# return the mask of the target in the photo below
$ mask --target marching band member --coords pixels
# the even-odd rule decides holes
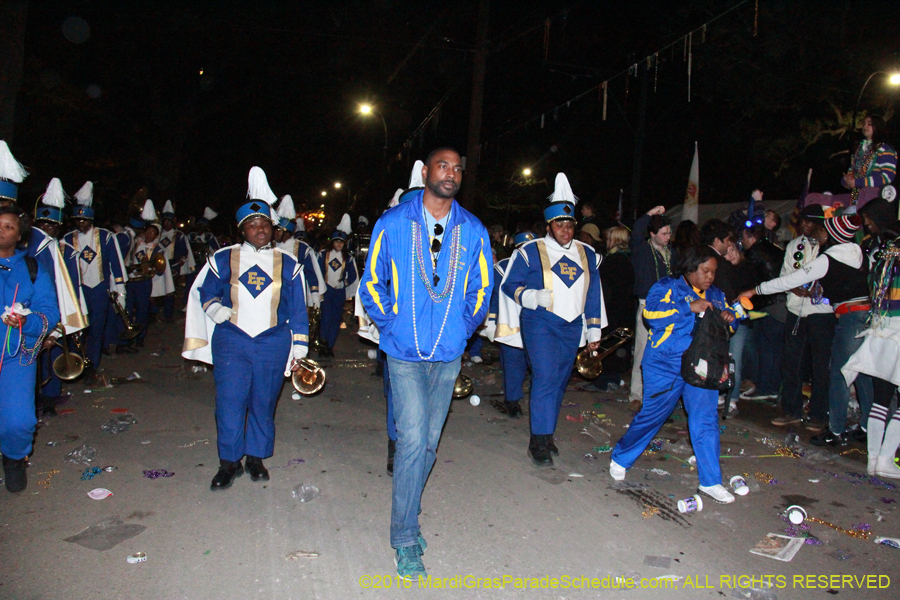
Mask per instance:
[[[294,256],[303,267],[305,279],[307,283],[307,297],[309,306],[319,308],[321,300],[320,293],[326,287],[319,264],[318,254],[304,241],[294,235],[297,227],[304,228],[302,218],[297,218],[292,199],[290,195],[285,195],[281,200],[277,211],[281,240],[276,240],[276,247]]]
[[[28,254],[40,262],[45,271],[53,276],[62,323],[66,334],[76,333],[86,327],[87,321],[84,316],[83,297],[81,292],[77,258],[69,245],[57,243],[63,218],[65,195],[59,179],[53,178],[35,208],[35,223],[28,246]],[[41,386],[39,409],[44,414],[55,415],[57,402],[62,393],[61,381],[52,368],[53,361],[63,352],[60,346],[48,342],[46,351],[42,354],[41,365],[42,377],[47,383]],[[59,331],[51,330],[49,337],[53,339],[60,337]]]
[[[162,227],[157,219],[157,214],[152,200],[148,199],[145,203],[141,216],[146,224],[141,237],[137,239],[128,262],[129,273],[128,292],[128,313],[134,320],[134,324],[140,324],[142,328],[136,339],[136,345],[143,348],[149,325],[150,304],[153,298],[164,297],[175,292],[175,287],[169,263],[165,256],[166,252],[159,242]],[[128,348],[131,344],[130,340],[124,344]],[[164,266],[160,269],[157,265],[157,261]]]
[[[522,347],[499,343],[500,359],[504,380],[504,389],[505,401],[496,407],[511,418],[520,418],[523,413],[519,402],[524,396],[523,388],[528,369],[528,361],[526,353]],[[495,286],[492,293],[487,325],[484,335],[493,342],[495,338],[501,291],[499,286]],[[497,262],[494,266],[494,272],[495,281],[502,281],[508,267],[511,258],[507,257]],[[519,232],[514,237],[514,248],[517,249],[526,243],[536,239],[534,234],[530,231]]]
[[[90,323],[86,330],[85,349],[86,357],[91,363],[90,371],[95,372],[100,367],[101,353],[110,300],[109,292],[114,291],[118,293],[117,301],[124,309],[126,298],[125,284],[127,280],[123,258],[114,234],[106,229],[94,227],[93,222],[95,213],[92,207],[93,193],[93,184],[89,181],[74,195],[77,203],[73,210],[73,221],[77,229],[65,235],[63,239],[73,250],[78,259],[82,291],[86,301],[90,318]]]
[[[221,248],[220,242],[210,230],[210,224],[219,214],[207,206],[204,210],[203,215],[196,219],[193,230],[187,235],[192,254],[196,265],[203,265],[209,255],[213,254]],[[195,270],[185,275],[185,295],[184,302],[186,307],[189,297],[189,292],[196,278],[198,271],[195,265]]]
[[[329,239],[332,248],[322,253],[320,260],[320,268],[324,274],[326,289],[323,299],[320,326],[320,336],[326,345],[321,355],[334,357],[333,350],[340,328],[345,300],[353,299],[358,283],[358,275],[355,261],[346,247],[347,237],[350,232],[350,216],[345,214],[336,230]]]
[[[547,237],[526,243],[513,254],[502,283],[496,338],[498,342],[525,348],[533,373],[530,401],[531,433],[528,452],[535,466],[553,466],[552,454],[559,454],[553,438],[563,397],[579,347],[587,343],[593,351],[602,339],[601,330],[607,323],[598,270],[600,258],[591,247],[574,239],[576,199],[565,175],[560,172],[556,178],[552,202],[544,211],[547,227]]]
[[[163,246],[174,276],[187,275],[195,271],[196,266],[193,254],[187,237],[182,231],[175,229],[176,217],[172,200],[167,200],[164,206],[162,214],[162,232],[159,243]],[[174,293],[167,295],[164,301],[163,320],[167,322],[172,322],[174,318],[174,308],[175,298]]]
[[[26,215],[14,203],[0,207],[0,306],[7,307],[2,316],[2,330],[8,342],[0,347],[0,445],[6,487],[12,493],[22,492],[27,487],[26,458],[33,450],[32,442],[37,421],[35,411],[36,360],[46,336],[60,318],[56,295],[50,275],[37,260],[29,256],[22,245],[30,233],[26,226]],[[11,193],[10,187],[0,184],[0,192],[8,198]]]
[[[732,503],[735,497],[721,485],[721,471],[719,463],[719,433],[717,417],[717,390],[699,388],[686,383],[681,374],[682,355],[690,346],[698,313],[702,316],[708,307],[719,310],[727,323],[734,323],[735,317],[727,308],[724,292],[713,285],[717,267],[717,254],[710,246],[689,247],[681,259],[681,276],[663,278],[650,288],[642,315],[649,323],[650,334],[642,362],[644,377],[643,406],[613,450],[610,465],[610,476],[617,481],[625,480],[626,470],[632,466],[665,422],[681,397],[689,416],[688,423],[691,441],[696,455],[700,492],[720,503]]]
[[[253,166],[248,177],[248,201],[237,210],[237,222],[245,242],[224,248],[208,259],[190,292],[182,357],[215,365],[217,442],[220,467],[211,484],[212,491],[227,489],[244,471],[241,461],[246,456],[246,465],[253,481],[270,479],[262,460],[274,454],[274,411],[284,381],[286,366],[292,371],[299,369],[298,360],[306,356],[308,347],[308,323],[303,272],[292,256],[274,247],[272,242],[273,214],[270,204],[276,200],[261,169]]]

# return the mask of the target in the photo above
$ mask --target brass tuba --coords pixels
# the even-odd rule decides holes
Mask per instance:
[[[308,358],[303,358],[299,360],[300,369],[291,373],[291,380],[293,385],[297,392],[304,395],[312,395],[320,391],[324,387],[326,376],[325,370],[316,362]]]
[[[633,331],[627,328],[619,328],[602,338],[597,349],[592,351],[586,347],[577,356],[575,364],[577,370],[582,377],[589,380],[594,379],[602,373],[602,360],[628,341],[634,336]]]
[[[59,379],[67,381],[73,380],[79,377],[84,370],[86,361],[83,356],[71,353],[68,347],[68,342],[64,327],[59,323],[54,330],[61,332],[60,340],[53,340],[53,343],[62,349],[63,354],[55,359],[52,364],[53,371]]]
[[[455,382],[452,397],[454,399],[462,399],[472,394],[474,390],[474,382],[470,377],[460,372]]]
[[[131,340],[139,335],[143,329],[143,324],[135,324],[131,322],[126,311],[121,307],[117,301],[119,295],[118,292],[108,291],[109,295],[115,311],[123,320],[125,328],[119,335],[120,340],[125,341]]]
[[[135,282],[148,280],[154,276],[163,274],[165,272],[166,260],[163,253],[155,253],[148,260],[140,262],[128,268],[128,275],[129,281]]]

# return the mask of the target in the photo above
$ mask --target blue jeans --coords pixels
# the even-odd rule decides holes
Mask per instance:
[[[754,321],[751,339],[757,366],[756,374],[751,379],[756,385],[758,394],[777,396],[780,392],[781,386],[781,368],[784,330],[784,323],[778,321],[770,315],[761,319]]]
[[[864,330],[869,314],[868,310],[844,313],[837,321],[832,345],[829,396],[829,425],[832,432],[839,434],[846,432],[847,422],[847,412],[850,398],[849,390],[841,370],[851,356],[862,344],[863,339],[855,337]],[[871,407],[874,394],[871,377],[863,375],[863,381],[858,377],[855,384],[860,407],[866,407],[866,415]]]
[[[393,409],[397,432],[397,437],[393,480],[390,537],[391,547],[398,548],[416,545],[419,532],[418,516],[421,506],[421,495],[436,458],[436,451],[452,397],[455,381],[460,371],[461,357],[449,362],[409,362],[388,355],[393,401]]]
[[[739,399],[741,391],[740,390],[743,374],[742,369],[744,349],[751,331],[746,323],[740,323],[729,342],[729,351],[733,358],[735,363],[735,384],[730,393],[729,400],[736,403]]]

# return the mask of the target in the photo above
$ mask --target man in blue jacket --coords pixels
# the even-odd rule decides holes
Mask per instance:
[[[394,469],[390,536],[399,575],[409,580],[427,576],[421,557],[427,547],[418,523],[422,490],[435,461],[438,442],[448,411],[466,342],[485,319],[493,284],[490,240],[483,224],[454,200],[462,179],[462,161],[456,150],[440,147],[429,154],[421,173],[426,187],[404,203],[384,213],[375,226],[367,262],[358,293],[365,310],[381,331],[380,348],[386,353],[391,377],[397,435]]]

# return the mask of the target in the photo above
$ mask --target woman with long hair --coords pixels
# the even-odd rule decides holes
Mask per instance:
[[[860,188],[867,187],[883,187],[893,181],[896,175],[897,163],[897,151],[887,143],[887,127],[884,119],[878,116],[869,116],[864,119],[861,130],[864,138],[857,147],[853,155],[849,169],[842,178],[842,185],[846,188],[851,190],[851,206],[856,206]]]

